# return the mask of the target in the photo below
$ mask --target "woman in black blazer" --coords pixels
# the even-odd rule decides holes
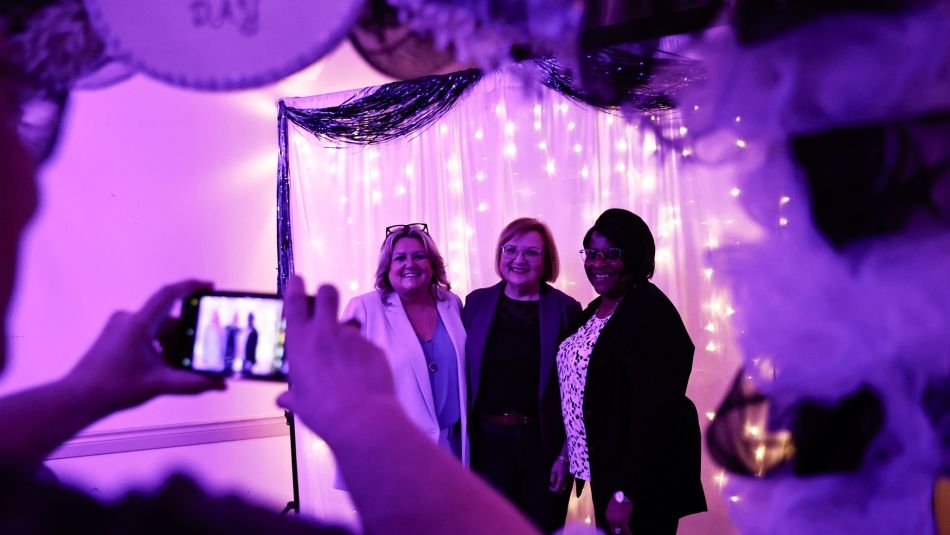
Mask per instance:
[[[590,482],[597,524],[609,533],[675,534],[681,516],[707,510],[700,478],[700,431],[696,409],[685,393],[692,365],[693,345],[676,309],[664,294],[649,281],[654,271],[655,244],[644,220],[627,210],[611,209],[604,212],[586,234],[582,251],[586,273],[598,296],[583,313],[579,330],[560,345],[557,360],[567,441],[565,451],[574,477]]]
[[[560,455],[564,440],[555,358],[559,343],[576,328],[581,309],[579,302],[547,284],[557,278],[559,267],[557,251],[549,229],[537,219],[521,218],[512,222],[501,232],[495,258],[496,271],[503,281],[493,286],[476,290],[467,296],[462,318],[466,330],[469,424],[473,469],[522,510],[540,529],[551,532],[563,525],[570,482],[566,458]]]

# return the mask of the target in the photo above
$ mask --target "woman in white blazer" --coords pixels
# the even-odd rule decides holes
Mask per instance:
[[[353,298],[343,312],[343,320],[356,320],[360,325],[362,334],[384,349],[393,374],[397,398],[410,419],[436,443],[468,465],[469,461],[467,434],[465,364],[464,355],[465,333],[461,318],[461,299],[450,291],[444,261],[423,222],[386,227],[386,237],[381,248],[375,284],[376,290]]]

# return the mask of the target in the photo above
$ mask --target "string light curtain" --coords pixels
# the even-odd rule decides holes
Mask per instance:
[[[332,144],[291,123],[286,125],[293,269],[311,281],[329,281],[340,287],[343,303],[353,296],[371,290],[386,225],[425,221],[445,258],[452,290],[464,298],[469,291],[498,282],[493,264],[499,231],[512,219],[527,216],[540,218],[551,227],[561,258],[561,275],[554,285],[586,304],[596,297],[585,275],[579,252],[583,236],[600,213],[610,207],[624,207],[642,216],[656,236],[657,252],[656,284],[675,302],[697,347],[689,390],[705,427],[740,361],[732,345],[729,318],[733,312],[727,294],[705,262],[705,252],[720,245],[720,235],[740,235],[745,222],[737,205],[738,189],[724,190],[703,179],[702,170],[689,164],[693,154],[675,111],[646,116],[637,124],[617,115],[587,108],[539,84],[526,84],[525,77],[508,72],[488,75],[437,122],[413,136],[375,145]],[[358,521],[344,492],[335,490],[335,474],[327,445],[301,427],[298,439],[302,511],[355,525]],[[703,478],[711,512],[683,522],[698,532],[731,532],[719,494],[725,478],[721,470],[704,459]],[[357,94],[353,92],[282,100],[283,105],[296,108],[324,108],[338,105]]]

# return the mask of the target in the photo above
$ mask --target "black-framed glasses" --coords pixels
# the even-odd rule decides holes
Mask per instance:
[[[500,248],[503,257],[511,259],[517,258],[520,252],[527,261],[536,261],[541,258],[543,253],[542,250],[536,247],[528,247],[521,249],[513,245],[505,245]]]
[[[391,225],[385,228],[386,237],[393,233],[402,234],[408,233],[412,231],[418,231],[423,232],[428,235],[429,233],[427,223],[411,223],[407,224],[403,224]]]
[[[579,251],[582,257],[584,262],[594,262],[598,257],[603,259],[609,263],[614,263],[623,258],[623,250],[619,248],[608,248],[603,250],[591,249],[583,249]]]

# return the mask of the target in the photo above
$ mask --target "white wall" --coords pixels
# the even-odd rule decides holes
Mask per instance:
[[[192,277],[215,281],[218,288],[272,291],[276,288],[276,225],[275,188],[277,155],[276,100],[283,96],[310,95],[390,82],[367,67],[347,42],[321,62],[284,81],[262,89],[228,93],[205,93],[178,89],[139,75],[106,90],[77,92],[74,96],[58,151],[41,176],[42,207],[31,228],[21,255],[19,286],[10,325],[11,358],[0,392],[9,392],[62,376],[92,342],[113,309],[139,307],[153,291],[166,282]],[[290,498],[289,443],[285,436],[276,436],[272,429],[252,440],[53,460],[50,464],[62,478],[103,495],[115,495],[129,482],[147,486],[161,480],[172,467],[180,466],[217,488],[246,487],[238,491],[281,505]],[[268,422],[282,415],[273,402],[282,385],[234,382],[226,393],[209,393],[196,398],[162,399],[104,420],[92,428],[92,441],[111,432],[132,436],[136,448],[145,447],[153,436],[167,436],[182,426],[234,421]],[[105,450],[122,450],[126,442],[101,440]]]

